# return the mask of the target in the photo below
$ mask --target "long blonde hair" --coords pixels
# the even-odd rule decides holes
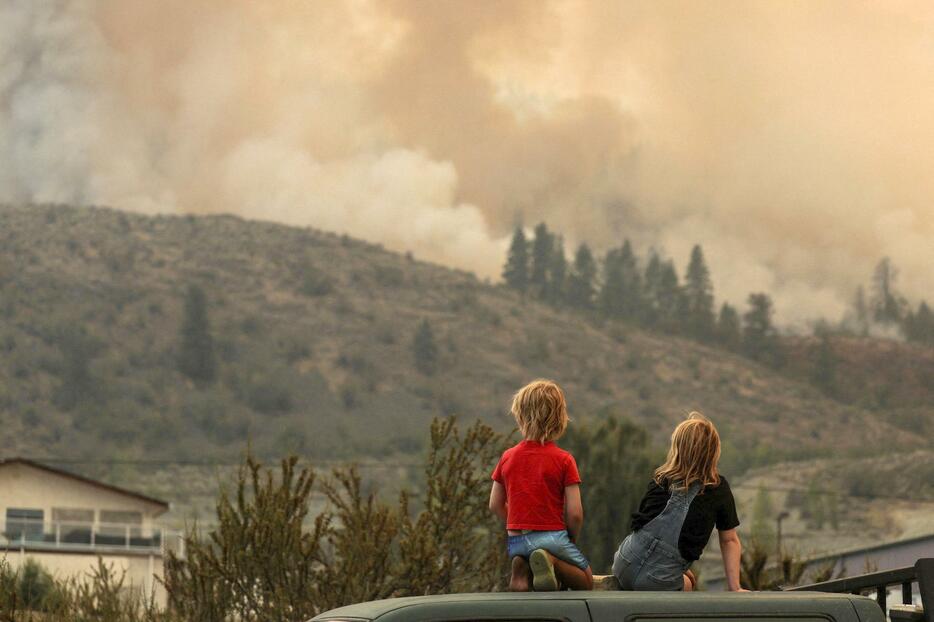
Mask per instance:
[[[525,439],[541,443],[556,440],[564,434],[569,420],[564,394],[558,385],[550,380],[538,379],[521,388],[515,395],[511,407],[511,413]]]
[[[686,420],[677,425],[671,437],[671,443],[666,460],[654,473],[655,482],[664,486],[666,481],[671,488],[682,490],[686,489],[696,482],[700,482],[703,487],[720,485],[720,476],[718,470],[718,463],[720,456],[720,437],[714,425],[707,417],[698,412],[691,412]]]

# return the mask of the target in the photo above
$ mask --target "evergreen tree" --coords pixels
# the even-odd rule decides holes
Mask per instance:
[[[659,311],[659,294],[662,266],[662,261],[656,250],[651,250],[644,274],[644,285],[645,303],[643,306],[643,318],[646,324],[653,325],[657,322]]]
[[[598,306],[601,312],[611,318],[621,317],[624,311],[625,299],[625,279],[623,273],[622,257],[619,249],[609,249],[603,260],[603,276],[602,285],[598,297]]]
[[[741,340],[741,330],[739,314],[736,309],[727,303],[723,303],[718,316],[716,332],[718,342],[724,347],[728,349],[735,350],[739,347]]]
[[[816,351],[813,356],[814,363],[814,367],[812,371],[812,380],[816,386],[829,395],[833,395],[836,389],[836,376],[837,358],[832,346],[830,335],[825,331],[820,334],[819,341],[816,347]]]
[[[514,233],[503,272],[503,277],[507,285],[512,289],[524,294],[527,290],[529,281],[529,269],[528,244],[522,226],[517,226]]]
[[[622,281],[621,293],[623,298],[622,302],[623,314],[627,319],[636,319],[640,317],[644,306],[642,281],[637,258],[628,239],[626,239],[620,251],[620,262]]]
[[[852,314],[853,312],[854,328],[857,334],[861,336],[865,336],[869,335],[870,315],[864,289],[861,285],[857,290],[854,296]]]
[[[644,490],[644,477],[660,460],[652,446],[644,429],[628,421],[610,417],[601,419],[597,426],[577,425],[569,429],[565,441],[581,469],[587,471],[589,484],[581,490],[584,507],[590,509],[579,539],[580,546],[587,551],[595,573],[609,572],[612,561],[612,553],[628,532],[629,518],[637,509]],[[605,503],[604,499],[614,499],[613,503]]]
[[[683,292],[679,284],[677,273],[672,262],[661,257],[654,249],[650,255],[645,271],[644,282],[645,302],[643,306],[643,312],[646,324],[653,327],[668,330],[678,329],[679,320],[685,313],[685,300]]]
[[[714,335],[714,305],[713,287],[700,245],[695,245],[692,250],[689,264],[685,276],[686,326],[688,334],[698,339],[705,340],[711,339]]]
[[[903,332],[907,340],[923,344],[934,345],[934,314],[925,301],[921,301],[916,312],[914,313],[909,312],[904,321]]]
[[[102,351],[104,344],[83,329],[69,326],[60,331],[55,338],[62,357],[60,375],[61,383],[53,398],[56,405],[63,410],[70,410],[80,404],[88,402],[98,397],[98,381],[91,372],[91,363]]]
[[[551,304],[558,306],[562,305],[566,302],[567,296],[567,262],[564,251],[564,243],[561,236],[554,236],[554,245],[551,257],[548,279],[548,292],[546,298]]]
[[[685,300],[684,293],[679,283],[677,273],[672,262],[661,258],[657,252],[653,251],[650,255],[645,272],[645,304],[643,309],[646,324],[652,327],[664,330],[676,330],[680,328],[680,321],[685,314]]]
[[[180,372],[198,384],[210,384],[216,378],[216,361],[213,338],[210,331],[206,297],[202,288],[193,284],[188,287],[184,307],[184,317],[180,332],[180,342],[177,363]]]
[[[771,298],[765,293],[752,293],[748,299],[749,309],[743,316],[744,323],[743,332],[743,348],[748,357],[777,366],[782,362],[776,333],[772,323],[773,308]]]
[[[871,304],[873,319],[878,322],[885,324],[891,324],[898,323],[901,319],[904,302],[896,292],[897,269],[892,265],[890,258],[885,257],[877,265],[873,275]]]
[[[539,298],[546,298],[548,291],[548,278],[553,259],[554,249],[554,237],[548,230],[546,225],[542,222],[535,227],[532,245],[530,284],[530,290],[533,295]]]
[[[597,265],[587,244],[583,243],[577,249],[571,273],[568,280],[568,294],[571,305],[581,308],[588,309],[593,307],[596,288]]]
[[[419,325],[413,338],[412,347],[416,369],[424,375],[431,375],[436,371],[438,360],[438,348],[430,325],[427,319],[423,319]]]

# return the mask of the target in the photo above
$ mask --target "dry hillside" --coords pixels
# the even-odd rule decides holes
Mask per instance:
[[[421,449],[428,420],[437,415],[480,417],[505,429],[510,423],[504,412],[512,391],[534,376],[550,376],[566,387],[575,420],[616,414],[643,423],[660,442],[686,410],[701,409],[718,421],[725,440],[724,458],[733,471],[752,465],[819,455],[832,447],[835,454],[879,453],[889,445],[922,446],[927,442],[859,406],[837,403],[802,381],[793,380],[732,354],[620,324],[595,325],[580,315],[558,311],[461,272],[426,263],[344,236],[226,216],[186,217],[140,216],[107,209],[51,206],[0,206],[0,419],[4,430],[0,450],[5,454],[83,458],[100,456],[165,460],[231,459],[250,441],[256,453],[270,457],[292,449],[312,458],[400,458]],[[179,373],[176,362],[185,291],[190,284],[200,285],[206,294],[219,371],[216,382],[200,388]],[[86,371],[94,389],[77,404],[62,408],[55,396],[75,373],[66,343],[78,333],[86,346]],[[440,355],[433,374],[417,371],[411,343],[421,321],[428,320]]]

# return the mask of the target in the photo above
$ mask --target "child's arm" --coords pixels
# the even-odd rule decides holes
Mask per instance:
[[[740,581],[741,544],[735,528],[722,531],[718,530],[718,536],[724,567],[727,583],[727,589],[730,591],[747,591],[741,588]]]
[[[580,491],[580,486],[577,484],[565,486],[565,520],[570,538],[572,542],[576,540],[583,525],[584,517]]]
[[[490,510],[503,521],[505,522],[507,518],[507,513],[506,492],[505,488],[501,483],[494,481],[491,489],[489,505]]]

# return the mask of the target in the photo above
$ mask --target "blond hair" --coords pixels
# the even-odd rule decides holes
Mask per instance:
[[[511,413],[525,439],[542,443],[559,439],[566,430],[569,420],[564,394],[558,385],[550,380],[538,379],[521,388],[514,396],[511,408]]]
[[[670,487],[681,490],[689,488],[693,483],[698,482],[703,486],[719,486],[720,478],[717,465],[720,457],[720,437],[714,425],[707,417],[698,412],[691,412],[686,420],[677,425],[671,437],[671,443],[666,460],[655,472],[654,479],[660,486],[667,482]]]

